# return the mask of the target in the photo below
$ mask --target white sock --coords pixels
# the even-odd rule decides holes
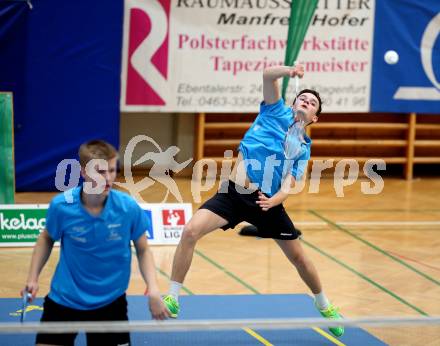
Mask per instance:
[[[170,281],[169,294],[170,295],[172,295],[178,302],[178,298],[180,290],[183,284],[175,281]]]
[[[315,294],[315,301],[317,306],[320,310],[324,310],[328,308],[330,304],[329,300],[327,298],[323,292],[318,293],[320,294]]]

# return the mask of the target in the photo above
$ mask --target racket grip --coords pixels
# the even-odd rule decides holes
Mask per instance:
[[[299,78],[296,74],[294,78],[295,80],[295,95],[298,96],[299,90]],[[297,62],[296,60],[294,63],[294,67],[296,66]]]
[[[32,300],[32,295],[26,288],[23,292],[23,298],[26,297],[26,299],[28,302],[31,298]]]

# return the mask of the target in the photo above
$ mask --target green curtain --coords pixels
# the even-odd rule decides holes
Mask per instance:
[[[292,66],[297,58],[305,36],[318,2],[318,0],[293,0],[292,2],[289,23],[287,43],[284,64],[287,66]],[[282,92],[282,96],[284,100],[289,81],[288,77],[283,78]]]
[[[0,204],[10,204],[14,203],[15,185],[14,168],[13,145],[13,118],[12,93],[6,92],[0,92]]]

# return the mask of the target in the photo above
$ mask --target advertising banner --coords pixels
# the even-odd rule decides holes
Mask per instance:
[[[4,247],[33,246],[39,235],[45,229],[46,223],[46,213],[48,208],[48,204],[12,204],[10,205],[0,205],[0,247]],[[175,245],[179,242],[185,223],[192,217],[192,205],[189,203],[184,204],[176,203],[165,203],[163,204],[139,204],[145,211],[145,216],[149,219],[151,227],[147,232],[149,244],[156,245]]]
[[[371,95],[371,112],[412,112],[440,114],[440,1],[436,0],[416,1],[377,1],[374,42],[373,69]],[[398,53],[398,61],[394,64],[387,64],[384,60],[384,54],[391,50]]]
[[[163,204],[140,204],[150,218],[150,224],[152,225],[152,229],[147,233],[149,244],[158,245],[177,245],[179,241],[185,225],[192,216],[192,205],[189,203],[165,203]]]
[[[262,72],[266,66],[284,64],[291,0],[125,0],[121,103],[121,111],[188,112],[257,112],[259,104],[262,100]],[[325,110],[329,112],[365,112],[369,110],[372,47],[375,1],[350,1],[326,0],[320,1],[312,18],[297,60],[305,65],[306,76],[300,87],[317,89],[324,97]],[[292,101],[294,86],[290,83],[286,98],[288,102]]]

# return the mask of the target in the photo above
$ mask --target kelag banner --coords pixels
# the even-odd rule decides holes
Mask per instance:
[[[193,112],[256,112],[262,97],[262,72],[266,66],[284,63],[291,0],[125,0],[121,100],[121,110],[126,111]],[[324,96],[325,112],[367,112],[371,110],[406,111],[438,113],[440,108],[438,99],[440,72],[438,35],[440,28],[438,17],[440,4],[438,0],[387,1],[361,0],[356,1],[320,0],[313,16],[297,60],[305,65],[306,77],[301,83],[301,87],[315,88]],[[401,87],[430,88],[431,99],[396,98],[394,88]],[[388,65],[383,58],[388,49],[397,51],[401,58],[396,65]],[[294,86],[290,83],[287,95],[291,97]]]
[[[0,246],[14,246],[33,245],[37,239],[40,232],[42,232],[45,228],[46,221],[45,219],[48,206],[47,204],[37,205],[39,204],[25,205],[18,205],[10,204],[8,205],[0,205]]]

